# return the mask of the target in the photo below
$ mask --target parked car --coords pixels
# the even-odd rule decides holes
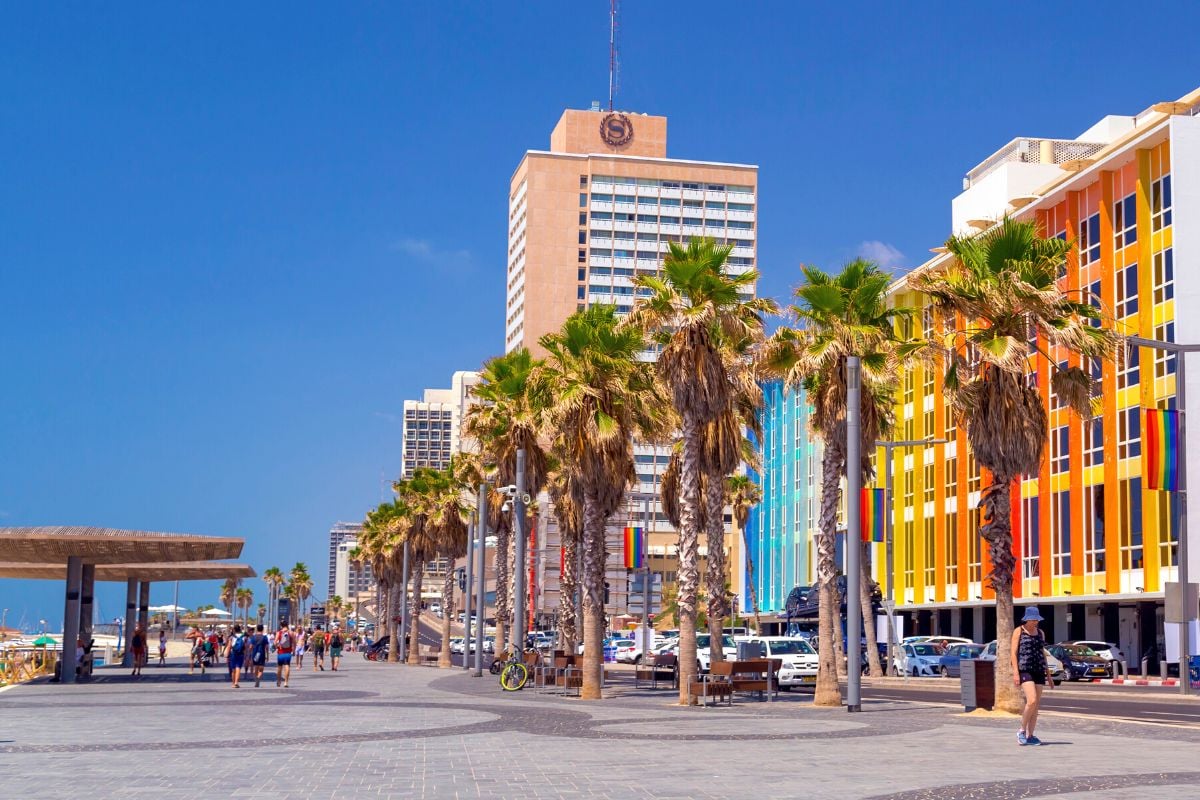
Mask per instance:
[[[709,651],[710,643],[710,635],[705,633],[696,635],[697,656],[701,673],[709,670],[711,656]],[[733,660],[736,656],[736,644],[732,636],[724,635],[722,645],[722,651],[726,660]],[[678,655],[679,640],[677,638],[668,641],[655,652],[661,654],[669,654]]]
[[[960,661],[964,659],[977,659],[985,649],[984,645],[959,643],[950,645],[941,659],[939,672],[945,677],[960,677]]]
[[[1109,662],[1116,661],[1125,661],[1125,655],[1117,644],[1102,641],[1090,640],[1075,640],[1073,641],[1063,642],[1064,645],[1078,645],[1090,648],[1097,655]]]
[[[463,637],[451,637],[450,642],[450,652],[453,654],[462,654],[465,646]]]
[[[616,650],[616,661],[622,663],[634,663],[634,658],[638,648],[635,641],[631,639],[619,639],[614,642]]]
[[[928,643],[937,644],[946,649],[959,644],[975,644],[975,642],[969,638],[954,636],[932,636],[925,640]]]
[[[782,663],[778,676],[779,688],[789,691],[795,686],[815,685],[818,668],[818,656],[815,650],[804,637],[769,637],[747,636],[735,638],[735,642],[744,642],[761,643],[765,650],[766,657],[780,659]]]
[[[896,654],[892,665],[894,675],[911,675],[915,677],[940,675],[941,661],[945,651],[940,645],[918,642],[903,645]]]
[[[1069,679],[1067,672],[1062,662],[1051,653],[1049,649],[1045,649],[1044,652],[1051,675],[1053,681],[1055,685],[1061,684],[1065,680]],[[997,657],[997,640],[993,640],[984,646],[984,651],[977,657],[981,660],[990,661],[995,661]]]
[[[1067,672],[1068,680],[1089,680],[1108,677],[1112,676],[1112,666],[1110,662],[1097,654],[1091,648],[1080,644],[1068,643],[1059,643],[1046,648],[1052,655],[1061,661]]]

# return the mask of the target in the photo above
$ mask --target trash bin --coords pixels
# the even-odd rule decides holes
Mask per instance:
[[[995,706],[995,679],[994,662],[975,659],[961,659],[960,664],[961,686],[961,699],[966,711],[972,711],[978,708],[990,710]]]

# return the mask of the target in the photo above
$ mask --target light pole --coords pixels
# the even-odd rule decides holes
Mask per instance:
[[[478,513],[478,558],[476,580],[476,607],[477,619],[475,627],[475,640],[476,644],[473,677],[482,677],[482,655],[486,617],[485,589],[487,520],[488,484],[484,482],[479,485],[477,505]],[[464,647],[464,651],[469,653],[470,646],[468,641]]]
[[[893,450],[898,447],[906,449],[910,448],[949,443],[949,439],[934,438],[914,440],[876,441],[875,446],[885,448],[885,492],[884,511],[886,524],[885,565],[885,609],[888,618],[887,653],[887,664],[884,669],[885,675],[890,672],[894,663],[895,636],[893,571],[894,551],[893,506],[892,500],[893,484]]]
[[[463,670],[469,669],[471,644],[473,640],[471,615],[472,611],[472,596],[474,592],[474,552],[477,522],[477,514],[472,514],[467,530],[467,537],[466,560],[463,593],[464,616],[463,621],[464,626],[463,647]]]
[[[1184,618],[1179,624],[1179,647],[1180,651],[1179,672],[1181,691],[1183,695],[1191,694],[1188,660],[1191,653],[1190,642],[1190,625],[1197,612],[1191,601],[1187,544],[1187,469],[1185,400],[1186,396],[1186,354],[1200,351],[1200,344],[1179,344],[1132,336],[1127,338],[1129,344],[1168,352],[1176,357],[1176,408],[1178,413],[1179,427],[1178,487],[1177,492],[1178,578],[1184,602]]]
[[[845,537],[847,580],[847,712],[861,712],[861,606],[859,601],[861,584],[860,554],[862,465],[860,456],[861,444],[861,368],[859,356],[849,356],[846,363],[847,398],[846,417],[847,532]]]

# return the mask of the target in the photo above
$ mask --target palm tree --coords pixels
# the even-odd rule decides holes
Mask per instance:
[[[1091,373],[1079,367],[1058,368],[1062,355],[1049,356],[1052,351],[1094,359],[1111,359],[1121,338],[1102,323],[1101,314],[1084,298],[1073,299],[1058,285],[1059,271],[1075,243],[1040,236],[1035,222],[1004,219],[1002,223],[974,237],[951,237],[945,245],[953,258],[947,266],[916,276],[911,283],[927,295],[938,319],[952,331],[950,342],[966,342],[971,358],[966,358],[951,346],[939,346],[946,364],[944,387],[955,413],[966,423],[967,439],[980,467],[991,472],[992,483],[983,490],[979,504],[984,520],[979,532],[988,545],[993,567],[988,579],[996,594],[997,640],[1004,649],[1012,637],[1014,619],[1012,587],[1014,564],[1009,493],[1014,482],[1039,470],[1048,436],[1048,418],[1037,389],[1030,385],[1030,354],[1045,354],[1051,367],[1050,388],[1065,405],[1084,418],[1092,415]],[[996,665],[997,706],[1007,710],[1019,710],[1020,704],[1008,658],[999,658]]]
[[[289,583],[282,585],[281,596],[289,600],[288,606],[289,612],[287,620],[281,620],[280,623],[285,622],[292,624],[297,611],[297,601],[298,595],[295,584]]]
[[[228,578],[223,583],[220,591],[219,598],[220,602],[232,617],[236,599],[236,594],[239,582],[236,578]]]
[[[438,477],[431,490],[430,515],[428,522],[438,555],[446,564],[443,580],[442,596],[441,641],[438,666],[446,670],[452,666],[450,650],[451,627],[454,611],[454,562],[466,554],[467,521],[471,488],[479,480],[473,459],[452,457],[448,467],[438,473]]]
[[[568,653],[575,653],[578,642],[576,595],[579,584],[578,566],[579,562],[579,547],[583,525],[582,510],[583,503],[582,488],[575,473],[560,460],[546,482],[558,528],[562,551],[562,572],[560,580],[557,628],[561,644]],[[562,445],[556,444],[556,449]]]
[[[348,551],[349,564],[355,575],[355,586],[360,588],[362,581],[362,571],[364,563],[364,551],[362,547],[357,545]],[[358,628],[361,611],[361,592],[355,590],[353,598],[353,605],[356,631]]]
[[[817,582],[819,594],[819,669],[814,704],[840,706],[841,696],[837,679],[842,636],[834,620],[838,613],[835,580],[836,527],[842,479],[846,469],[846,358],[857,355],[861,360],[863,380],[860,407],[862,456],[859,468],[866,483],[873,474],[874,442],[891,407],[889,402],[879,403],[895,385],[895,371],[899,342],[895,329],[896,320],[911,316],[913,310],[889,307],[887,293],[891,277],[872,262],[858,258],[846,264],[838,275],[832,276],[813,266],[801,267],[806,282],[794,291],[797,302],[788,309],[800,328],[782,327],[773,335],[763,355],[764,372],[781,376],[789,386],[803,385],[813,405],[812,427],[824,439],[820,525],[817,537]],[[867,656],[878,661],[877,647],[869,643]],[[874,636],[874,626],[867,624],[868,643]]]
[[[705,426],[731,411],[731,376],[723,347],[729,343],[753,338],[761,333],[764,314],[774,311],[776,305],[769,300],[748,298],[758,277],[757,270],[729,276],[723,271],[732,247],[715,245],[711,240],[692,240],[685,248],[672,242],[663,263],[662,276],[639,275],[635,283],[652,294],[637,303],[631,322],[650,334],[662,348],[656,366],[679,416],[682,445],[680,456],[679,596],[680,622],[680,703],[687,703],[697,667],[695,651],[701,506],[707,501],[701,496],[702,476],[706,472],[702,447]],[[715,548],[710,534],[709,557],[723,561],[723,532]],[[718,485],[712,494],[723,495],[723,474]]]
[[[338,595],[332,595],[327,601],[326,606],[327,614],[330,620],[336,622],[340,620],[340,616],[343,606],[343,599]]]
[[[306,566],[303,562],[297,562],[293,567],[290,573],[290,583],[294,588],[295,597],[299,605],[297,619],[299,624],[304,625],[305,607],[305,602],[310,595],[313,583]]]
[[[754,574],[754,565],[746,530],[750,509],[759,504],[762,498],[762,492],[760,486],[746,474],[730,476],[726,480],[726,492],[733,510],[734,521],[742,539],[747,564],[749,593],[756,632],[762,632]]]
[[[619,324],[614,306],[596,305],[571,315],[560,331],[542,337],[539,342],[549,355],[529,379],[534,407],[544,408],[554,429],[560,433],[562,461],[580,483],[583,523],[584,653],[582,698],[597,699],[601,696],[602,661],[601,642],[604,622],[603,583],[606,555],[606,528],[609,517],[620,507],[626,488],[634,478],[633,436],[649,441],[661,437],[664,403],[648,364],[637,358],[646,346],[640,330]]]
[[[257,609],[257,624],[261,625],[264,624],[264,620],[266,615],[267,609],[267,605],[263,603],[259,603]]]
[[[244,623],[249,626],[249,611],[253,603],[253,591],[249,588],[237,588],[235,595],[235,601],[238,608],[242,610]]]
[[[543,489],[548,469],[547,456],[539,438],[544,425],[544,411],[529,401],[528,387],[530,376],[539,363],[524,347],[486,361],[480,373],[480,379],[473,391],[478,401],[467,412],[464,424],[466,434],[479,442],[483,464],[495,473],[495,486],[516,485],[516,451],[525,450],[524,486],[527,493],[534,498]],[[507,626],[512,610],[510,588],[512,573],[510,566],[514,543],[511,534],[511,517],[501,511],[503,500],[490,502],[488,526],[496,532],[496,651],[500,652],[506,644]]]
[[[270,628],[274,629],[277,625],[277,621],[275,618],[277,611],[280,588],[285,581],[285,578],[281,570],[277,566],[273,566],[264,571],[262,578],[268,587],[268,606],[269,616],[271,620]]]
[[[383,503],[367,514],[364,524],[362,542],[364,556],[372,565],[373,571],[384,598],[377,608],[377,626],[382,623],[392,644],[388,649],[388,662],[394,663],[399,660],[400,645],[398,641],[397,614],[400,598],[406,588],[401,586],[401,569],[402,533],[408,524],[409,508],[398,498],[391,502]]]
[[[404,517],[405,525],[401,533],[401,542],[409,546],[410,576],[410,586],[404,588],[407,593],[403,600],[413,611],[410,628],[406,633],[408,640],[406,663],[419,664],[419,633],[421,602],[425,565],[434,556],[437,544],[434,526],[430,524],[431,517],[436,511],[437,486],[439,481],[439,471],[431,468],[417,468],[410,478],[395,482],[394,487],[399,499],[404,503],[409,512]]]

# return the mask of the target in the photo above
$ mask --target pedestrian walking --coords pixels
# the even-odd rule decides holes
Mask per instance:
[[[318,626],[309,640],[312,648],[313,660],[313,671],[324,671],[325,667],[324,664],[326,644],[326,636],[320,625]]]
[[[329,639],[329,646],[331,661],[331,667],[332,671],[338,671],[339,665],[341,659],[343,647],[345,643],[339,626],[335,625]]]
[[[191,660],[189,670],[189,675],[194,674],[194,669],[198,665],[203,676],[205,669],[205,665],[203,655],[203,650],[205,643],[205,638],[202,632],[199,628],[194,626],[186,637],[191,640],[192,644],[190,655]]]
[[[165,666],[167,647],[166,630],[160,630],[158,646],[159,662],[159,666]]]
[[[252,669],[255,681],[255,688],[259,687],[267,658],[267,651],[270,643],[268,638],[264,633],[264,626],[259,624],[249,642],[250,650],[250,668]]]
[[[132,676],[140,677],[142,668],[148,659],[148,647],[146,631],[140,623],[135,628],[131,642],[131,649],[133,656],[133,667]]]
[[[287,622],[283,622],[275,635],[275,645],[277,665],[277,677],[276,681],[277,687],[281,685],[287,687],[290,676],[290,668],[293,655],[296,645],[296,635],[290,630]]]
[[[303,669],[303,663],[307,645],[307,633],[302,626],[298,624],[295,630],[295,646],[294,650],[297,668]]]
[[[1013,634],[1010,651],[1014,681],[1022,690],[1026,701],[1017,738],[1019,745],[1042,745],[1041,741],[1034,734],[1038,718],[1040,702],[1044,686],[1052,687],[1053,683],[1045,655],[1045,640],[1037,624],[1044,619],[1035,605],[1026,608],[1021,624]]]
[[[232,688],[240,688],[240,675],[244,666],[246,643],[240,624],[236,624],[233,629],[232,635],[227,642],[224,655],[227,661]]]

